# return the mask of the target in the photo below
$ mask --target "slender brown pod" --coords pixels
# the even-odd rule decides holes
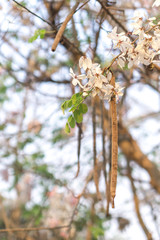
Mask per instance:
[[[105,135],[104,120],[104,104],[103,100],[100,101],[101,115],[101,121],[102,137],[102,144],[103,160],[103,172],[105,180],[105,182],[107,181],[107,177],[106,166],[107,161],[106,160],[105,144]]]
[[[101,195],[99,189],[99,181],[98,166],[98,161],[96,147],[96,108],[95,101],[93,98],[92,103],[93,107],[92,114],[92,118],[93,134],[93,153],[94,157],[93,155],[94,159],[94,176],[93,174],[96,190],[97,194],[97,198],[100,199],[101,199]]]
[[[80,2],[79,0],[73,7],[63,23],[60,28],[54,40],[52,47],[52,51],[55,51],[59,42],[60,42],[60,40],[64,32],[68,22],[70,21],[72,17],[76,10],[76,9],[78,6]]]
[[[111,190],[110,188],[111,194],[111,198],[112,208],[114,208],[114,200],[116,193],[117,177],[118,159],[118,127],[117,116],[116,101],[116,97],[114,93],[113,92],[113,96],[111,98],[110,106],[111,110],[111,114],[112,130],[112,155],[111,172]],[[115,86],[115,77],[113,76],[112,75],[111,84],[114,88]]]
[[[108,174],[106,186],[107,190],[106,194],[107,193],[106,197],[107,201],[106,210],[106,215],[107,217],[111,214],[109,214],[109,210],[111,199],[110,195],[111,196],[110,188],[111,186],[111,153],[112,155],[111,151],[112,153],[111,149],[112,143],[111,144],[112,140],[112,135],[111,131],[109,133],[110,142],[109,140],[110,144],[109,145],[109,152],[108,150],[109,154],[108,161],[109,165],[109,169]],[[109,111],[110,126],[110,129],[111,129],[111,115]]]

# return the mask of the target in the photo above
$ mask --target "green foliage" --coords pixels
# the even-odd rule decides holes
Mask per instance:
[[[24,206],[22,209],[22,215],[25,221],[27,221],[27,222],[34,219],[34,223],[35,225],[39,225],[41,221],[43,216],[42,214],[44,209],[46,209],[46,207],[42,207],[41,205],[36,204],[30,209],[28,209]]]
[[[61,142],[62,144],[62,140],[63,142],[67,140],[69,138],[65,135],[67,134],[64,134],[64,132],[63,128],[57,128],[53,130],[52,133],[53,134],[52,143],[55,144]]]
[[[2,103],[8,99],[7,94],[7,88],[4,84],[0,82],[0,102]]]
[[[70,133],[70,130],[68,122],[67,122],[65,126],[65,131],[66,133]]]
[[[99,236],[104,236],[105,232],[105,228],[103,227],[103,223],[105,220],[105,219],[98,216],[99,215],[95,215],[91,218],[93,218],[93,225],[91,226],[91,230],[93,237],[94,240],[98,239]]]
[[[88,109],[87,105],[83,103],[83,102],[90,93],[89,91],[88,94],[88,95],[84,97],[82,95],[82,91],[81,93],[77,93],[72,96],[71,99],[68,100],[63,103],[62,102],[61,108],[63,112],[63,114],[65,114],[65,110],[69,109],[69,112],[72,112],[72,115],[70,115],[67,122],[65,126],[65,131],[67,134],[70,133],[70,127],[73,128],[75,127],[76,122],[79,123],[81,123],[83,120],[83,114],[87,113]]]
[[[20,4],[25,7],[27,6],[25,5],[27,5],[25,1],[21,1]]]
[[[74,112],[74,117],[77,123],[81,123],[83,120],[83,113],[79,110],[81,109],[76,109]]]
[[[160,15],[157,15],[155,20],[151,21],[155,24],[159,24],[158,23],[160,20]]]
[[[75,119],[72,114],[68,119],[69,124],[71,128],[74,128],[75,126]]]
[[[54,178],[53,174],[48,171],[48,167],[47,164],[40,164],[42,165],[37,165],[35,166],[35,170],[36,174],[40,175],[48,179],[54,179]]]
[[[0,127],[0,131],[3,131],[5,129],[6,125],[5,124],[1,124]]]
[[[28,42],[31,43],[35,41],[35,39],[36,41],[39,36],[41,40],[42,39],[43,39],[45,35],[46,31],[45,29],[38,29],[40,30],[36,30],[34,34],[31,38],[29,38]]]
[[[29,137],[25,139],[23,140],[25,141],[18,142],[18,148],[22,150],[23,150],[28,143],[31,143],[35,140]]]
[[[102,227],[98,226],[93,226],[95,227],[91,227],[91,231],[94,238],[94,239],[98,239],[99,236],[104,236],[105,231]]]

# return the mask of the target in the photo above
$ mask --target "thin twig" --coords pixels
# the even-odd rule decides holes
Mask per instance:
[[[80,157],[81,145],[82,131],[82,124],[78,124],[77,122],[78,132],[78,147],[77,156],[78,160],[77,167],[77,172],[75,178],[77,178],[79,174],[80,170]]]
[[[80,56],[84,55],[83,52],[78,49],[73,43],[69,41],[69,39],[64,36],[62,36],[62,39],[60,41],[63,46],[67,49],[71,49],[69,50],[74,54],[72,55]],[[33,15],[40,19],[44,22],[48,24],[50,26],[51,26],[54,31],[54,32],[53,36],[54,34],[54,38],[57,32],[57,27],[50,22],[44,19],[33,12],[21,4],[15,0],[11,0],[14,2],[18,5],[25,9],[26,10]]]
[[[57,230],[63,228],[68,228],[69,226],[70,225],[66,225],[62,226],[59,226],[51,228],[53,227],[39,227],[25,228],[20,228],[6,229],[0,229],[0,233],[5,232],[18,232],[22,231],[20,232],[27,231],[33,231],[48,230],[54,230],[52,231]]]
[[[79,11],[79,10],[85,6],[90,0],[88,0],[78,8],[75,12]]]
[[[65,29],[68,23],[71,19],[73,15],[75,12],[75,11],[79,4],[79,1],[78,1],[71,10],[70,12],[63,23],[58,31],[57,35],[56,36],[52,45],[52,46],[51,50],[54,51],[56,50],[58,43],[59,43],[64,31],[65,31]]]
[[[44,19],[35,13],[30,10],[26,7],[15,0],[11,0],[14,2],[18,5],[23,8],[27,11],[41,20],[49,25],[53,27],[53,25],[48,21]]]
[[[2,197],[0,197],[0,204],[2,217],[5,225],[5,227],[9,228],[10,226],[10,221],[7,216],[4,206],[3,207]],[[12,234],[9,230],[8,232],[8,239],[11,240],[12,238]]]

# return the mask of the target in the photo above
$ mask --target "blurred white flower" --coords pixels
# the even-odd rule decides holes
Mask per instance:
[[[156,6],[154,7],[156,7],[160,6],[160,0],[157,0],[153,3],[152,7]]]
[[[92,63],[91,59],[88,58],[84,56],[82,56],[79,60],[79,64],[80,68],[83,68],[85,70],[90,69],[92,67]]]
[[[86,75],[85,74],[79,75],[77,75],[74,73],[72,68],[70,68],[70,75],[73,79],[72,80],[72,84],[75,86],[78,84],[82,89],[84,86],[83,87],[79,80],[82,80],[86,78]]]

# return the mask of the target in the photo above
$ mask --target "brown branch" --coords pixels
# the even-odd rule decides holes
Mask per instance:
[[[69,226],[70,225],[66,225],[62,226],[59,226],[51,228],[53,227],[38,227],[24,228],[15,228],[11,229],[13,228],[9,229],[0,229],[0,233],[7,232],[18,232],[22,231],[20,232],[29,231],[33,231],[48,230],[54,230],[52,231],[57,230],[63,228],[68,228]]]
[[[139,200],[137,195],[136,190],[133,179],[131,173],[131,168],[129,164],[129,161],[127,161],[128,175],[129,179],[131,184],[132,190],[134,197],[135,210],[136,210],[137,217],[142,228],[148,240],[153,240],[151,233],[150,233],[145,224],[141,215],[140,211],[140,207]]]
[[[120,21],[116,18],[115,17],[108,9],[105,5],[104,1],[98,0],[98,1],[101,5],[102,7],[105,11],[117,25],[122,28],[122,30],[126,33],[128,33],[128,30],[124,27],[126,26],[123,26],[121,22],[118,22]],[[134,40],[133,37],[132,37],[129,35],[128,35],[131,40]]]
[[[9,228],[10,226],[10,221],[7,216],[4,206],[3,207],[2,197],[0,197],[0,203],[2,218],[4,222],[5,226],[5,227]],[[8,239],[11,240],[12,238],[12,234],[9,230],[8,232]]]
[[[150,183],[157,192],[160,193],[160,172],[157,167],[153,162],[149,160],[147,156],[142,152],[137,143],[132,137],[128,131],[127,128],[124,127],[121,121],[119,123],[119,145],[122,151],[122,152],[128,160],[135,161],[136,163],[147,171],[151,178]]]
[[[112,208],[114,208],[114,200],[116,193],[117,178],[118,160],[118,128],[117,117],[116,96],[114,96],[116,95],[112,96],[110,104],[111,111],[112,129],[112,158],[111,175],[111,196]],[[116,77],[112,76],[111,83],[112,86],[115,87],[115,78]]]
[[[77,56],[78,57],[82,56],[83,55],[84,55],[82,51],[81,51],[68,39],[64,36],[62,36],[62,39],[61,37],[60,42],[67,50],[72,52],[72,54]],[[36,17],[38,18],[49,25],[50,26],[51,26],[54,31],[53,33],[53,37],[55,37],[58,31],[56,26],[54,25],[50,22],[44,19],[33,12],[21,4],[16,1],[17,0],[11,0],[14,2],[18,5],[20,6]]]
[[[53,25],[48,21],[44,19],[35,13],[30,10],[26,7],[15,0],[11,0],[21,7],[27,11],[41,20],[51,26]]]
[[[90,0],[85,1],[87,2],[83,2],[85,3],[81,5],[75,12],[79,11],[79,10],[85,6]]]
[[[57,33],[52,46],[51,50],[54,51],[56,50],[57,46],[60,41],[61,38],[68,23],[71,19],[73,15],[75,12],[75,11],[79,4],[79,1],[78,1],[71,10],[70,12],[61,26]]]

